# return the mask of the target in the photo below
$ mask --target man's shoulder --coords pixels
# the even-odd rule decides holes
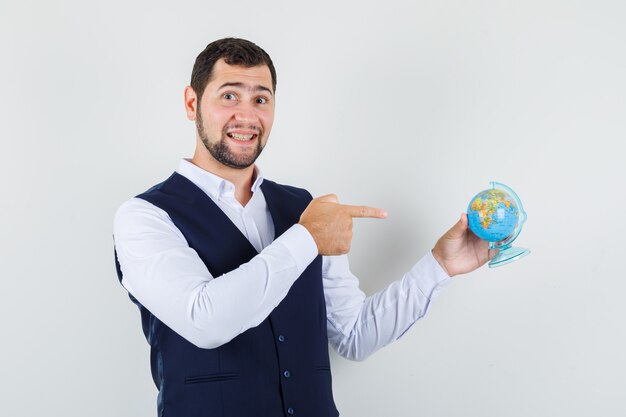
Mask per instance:
[[[130,226],[135,223],[139,219],[152,218],[164,219],[168,218],[168,214],[153,201],[156,198],[163,198],[163,194],[167,195],[167,191],[163,192],[164,187],[170,187],[166,184],[171,181],[174,173],[170,177],[161,182],[150,187],[146,190],[131,198],[125,201],[117,208],[114,218],[114,224],[124,224]]]
[[[143,196],[156,194],[164,192],[167,193],[169,189],[175,189],[180,187],[180,184],[191,183],[191,181],[174,171],[168,178],[150,187],[145,191],[135,197],[142,198]]]
[[[204,192],[188,178],[176,172],[174,172],[165,180],[149,188],[135,197],[136,198],[149,202],[159,207],[181,204],[187,204],[192,203],[203,196]]]

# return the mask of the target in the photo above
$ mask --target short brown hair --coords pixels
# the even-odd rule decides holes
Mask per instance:
[[[205,89],[211,78],[213,67],[218,60],[223,59],[227,65],[238,65],[248,67],[266,64],[271,72],[273,92],[276,90],[276,72],[270,56],[261,48],[248,40],[236,38],[223,38],[210,43],[197,57],[193,69],[191,77],[191,86],[200,100]]]

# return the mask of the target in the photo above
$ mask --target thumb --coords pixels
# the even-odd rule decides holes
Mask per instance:
[[[462,213],[460,218],[458,222],[448,231],[448,236],[451,238],[455,238],[460,237],[464,235],[466,231],[468,226],[468,221],[466,213]]]
[[[461,225],[463,229],[464,232],[466,228],[467,230],[468,224],[468,218],[466,213],[461,213],[461,216],[459,222]]]

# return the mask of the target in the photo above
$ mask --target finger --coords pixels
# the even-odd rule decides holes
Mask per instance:
[[[339,203],[339,199],[338,199],[337,195],[333,194],[326,194],[328,195],[321,196],[317,198],[317,200],[325,202],[328,202]]]
[[[360,206],[344,205],[344,207],[347,212],[351,217],[362,218],[387,218],[387,212],[382,209],[365,206]]]

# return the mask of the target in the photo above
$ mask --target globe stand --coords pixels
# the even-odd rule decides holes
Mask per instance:
[[[498,267],[509,263],[519,259],[529,254],[531,251],[525,248],[515,247],[511,247],[511,245],[508,245],[498,248],[497,244],[490,242],[489,249],[498,249],[499,251],[492,259],[488,264],[489,267],[492,268]]]

